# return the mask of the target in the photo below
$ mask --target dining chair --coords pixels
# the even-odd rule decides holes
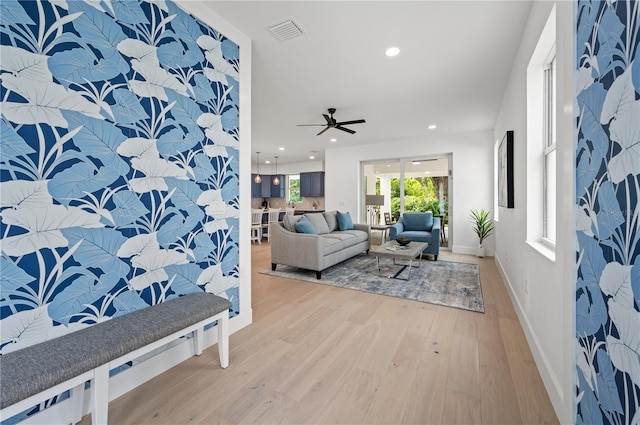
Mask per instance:
[[[269,208],[268,211],[268,222],[263,224],[263,227],[267,229],[266,236],[267,236],[267,240],[270,241],[270,224],[275,222],[276,224],[279,220],[279,215],[281,211],[281,209],[277,208]]]
[[[262,234],[262,218],[264,211],[263,209],[252,209],[251,240],[252,242],[255,241],[261,244]]]
[[[389,212],[385,212],[384,215],[385,225],[391,225],[396,223],[392,221],[391,215]]]

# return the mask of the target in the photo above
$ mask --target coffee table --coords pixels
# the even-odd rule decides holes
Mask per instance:
[[[400,247],[398,243],[394,241],[389,241],[369,251],[372,255],[376,256],[378,269],[380,273],[380,257],[394,258],[394,265],[396,260],[401,260],[408,261],[408,264],[403,264],[401,268],[395,275],[387,277],[403,280],[408,280],[411,276],[411,271],[413,260],[420,254],[420,258],[418,261],[418,268],[421,265],[422,253],[427,247],[429,243],[423,242],[417,242],[413,241],[404,247]],[[409,272],[406,279],[398,277],[401,272],[405,270],[407,266],[409,267]]]

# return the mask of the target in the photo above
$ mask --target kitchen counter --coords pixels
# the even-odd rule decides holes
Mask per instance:
[[[324,212],[324,210],[316,209],[300,209],[296,208],[295,211],[294,215],[302,215],[308,213],[319,213]]]

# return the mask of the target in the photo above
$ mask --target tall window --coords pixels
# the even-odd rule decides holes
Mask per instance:
[[[302,202],[303,198],[300,195],[300,175],[288,175],[288,183],[287,202],[291,202],[295,203]]]
[[[527,115],[526,160],[527,210],[526,227],[527,243],[541,254],[555,262],[556,234],[557,152],[556,146],[557,100],[556,91],[557,87],[556,68],[556,10],[555,5],[551,11],[527,67],[526,89]]]
[[[543,185],[544,189],[543,232],[543,238],[551,242],[555,242],[556,238],[556,117],[556,62],[555,51],[550,55],[551,59],[545,64],[544,75],[544,130],[543,134],[544,142],[544,180]]]

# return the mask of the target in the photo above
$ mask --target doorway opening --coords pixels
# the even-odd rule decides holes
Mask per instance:
[[[423,156],[411,158],[388,159],[361,163],[362,177],[361,203],[363,207],[360,213],[362,222],[372,225],[384,225],[390,219],[393,223],[405,212],[420,212],[431,211],[437,217],[441,218],[441,248],[450,249],[450,241],[453,230],[453,226],[449,219],[452,210],[451,187],[452,154],[436,156]]]

